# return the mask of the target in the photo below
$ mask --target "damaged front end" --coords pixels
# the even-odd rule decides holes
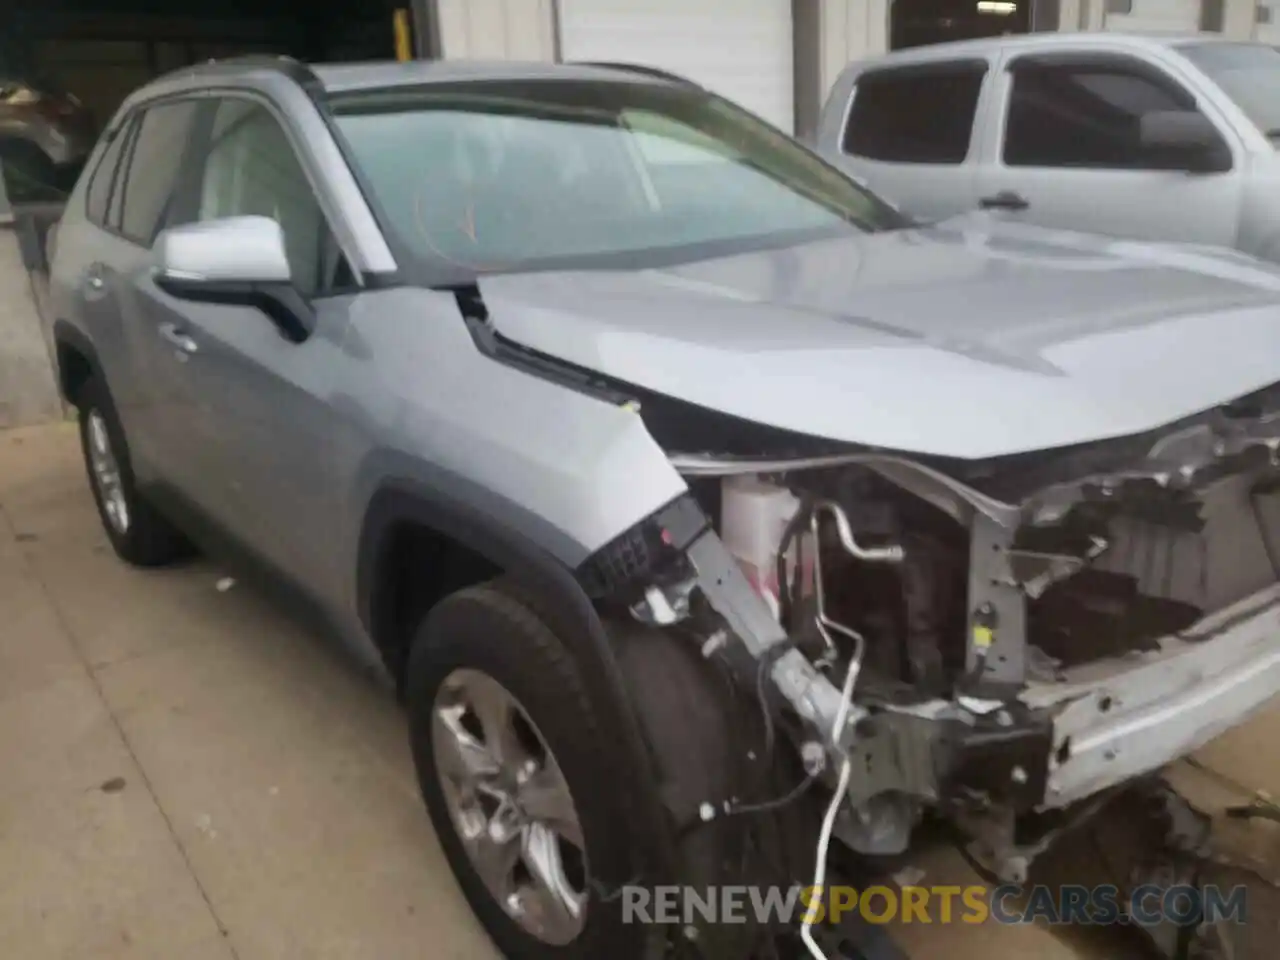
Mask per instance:
[[[654,624],[694,623],[707,656],[723,654],[747,677],[771,677],[781,716],[800,748],[823,744],[827,784],[847,781],[832,828],[834,837],[861,854],[903,852],[925,808],[940,811],[969,834],[981,859],[1001,878],[1021,883],[1032,858],[1108,793],[1185,755],[1259,710],[1280,686],[1280,394],[1273,389],[1149,435],[985,462],[947,461],[871,451],[840,451],[772,456],[670,452],[691,493],[596,555],[589,575],[599,596],[631,583],[633,615]],[[679,562],[654,566],[655,550]]]

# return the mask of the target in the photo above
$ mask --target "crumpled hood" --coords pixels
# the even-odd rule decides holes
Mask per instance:
[[[1280,271],[1230,251],[1118,241],[1013,224],[977,213],[930,228],[830,240],[649,270],[553,272],[487,277],[480,284],[493,324],[501,335],[534,350],[666,395],[749,420],[822,438],[916,453],[975,459],[1081,443],[1151,430],[1280,381]]]

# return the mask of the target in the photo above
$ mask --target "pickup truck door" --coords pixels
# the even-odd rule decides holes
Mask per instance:
[[[996,119],[988,125],[977,174],[979,207],[1003,211],[1029,223],[1130,238],[1234,246],[1243,187],[1244,150],[1236,135],[1210,105],[1199,102],[1186,82],[1165,66],[1122,51],[1056,52],[1012,55],[1002,65],[993,84]],[[1142,145],[1139,135],[1140,117],[1155,111],[1197,111],[1211,122],[1221,137],[1223,157],[1230,156],[1230,170],[1188,173],[1168,151]]]
[[[971,57],[875,68],[841,77],[824,112],[820,142],[825,157],[910,215],[929,222],[968,212],[976,203],[976,156],[981,137],[981,118],[993,111],[979,107],[988,99],[993,63],[984,57]]]

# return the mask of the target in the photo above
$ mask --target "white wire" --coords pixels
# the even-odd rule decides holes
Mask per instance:
[[[826,899],[824,887],[829,849],[835,821],[848,789],[853,763],[846,751],[840,770],[837,786],[824,817],[817,846],[815,872],[812,886],[821,898]],[[842,700],[833,726],[832,737],[834,743],[842,743],[843,733],[852,704],[853,689],[860,671],[861,655],[855,655],[851,660],[841,694]],[[813,960],[831,960],[813,940],[812,919],[814,912],[812,907],[806,912],[802,923],[801,938]]]

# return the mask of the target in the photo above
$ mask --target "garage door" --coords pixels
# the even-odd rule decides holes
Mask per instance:
[[[621,61],[655,66],[690,77],[711,90],[732,99],[788,132],[793,132],[794,97],[791,0],[618,0],[560,0],[561,54],[565,61]]]
[[[1176,32],[1199,31],[1202,0],[1130,0],[1118,2],[1113,1],[1108,8],[1105,23],[1106,29],[1117,31],[1171,31]],[[1121,10],[1128,12],[1112,12]]]

